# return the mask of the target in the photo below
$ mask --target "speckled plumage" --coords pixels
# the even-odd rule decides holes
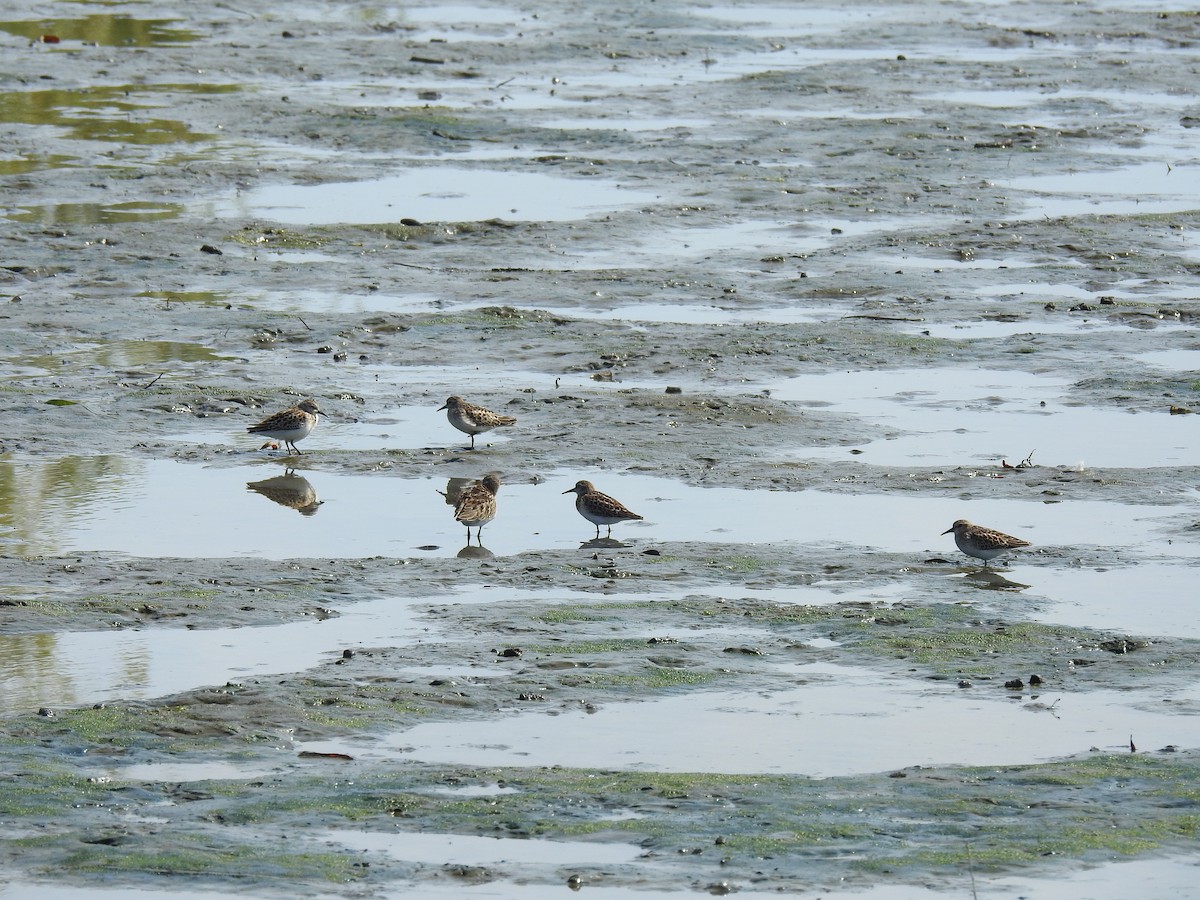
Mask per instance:
[[[268,438],[280,441],[298,455],[302,455],[296,446],[296,442],[308,436],[316,426],[318,417],[321,413],[315,400],[310,398],[302,401],[295,406],[272,415],[257,424],[247,428],[248,433],[261,435]]]
[[[439,410],[446,410],[448,421],[459,431],[469,434],[471,438],[471,450],[475,449],[475,435],[486,432],[498,427],[516,424],[516,417],[499,414],[487,409],[470,403],[457,396],[451,396]]]
[[[496,497],[500,484],[500,478],[494,474],[489,474],[462,492],[455,507],[455,519],[466,526],[468,542],[470,542],[470,529],[475,526],[477,540],[481,541],[481,528],[494,519],[497,512],[497,502]]]
[[[957,548],[968,556],[984,560],[985,567],[988,561],[1004,553],[1017,548],[1031,546],[1029,542],[995,530],[973,524],[965,519],[956,520],[943,534],[953,533]]]
[[[596,538],[600,538],[600,525],[608,526],[608,536],[611,537],[611,526],[623,521],[642,520],[642,516],[635,513],[610,496],[598,491],[589,481],[579,480],[573,488],[563,492],[576,494],[575,506],[580,515],[596,526]]]

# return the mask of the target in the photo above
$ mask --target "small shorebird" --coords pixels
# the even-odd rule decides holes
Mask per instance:
[[[455,519],[467,527],[468,545],[470,541],[470,531],[473,526],[477,529],[476,536],[481,545],[481,528],[494,519],[497,512],[497,502],[496,497],[500,484],[500,478],[494,474],[489,474],[462,492],[455,507]]]
[[[272,415],[257,424],[247,428],[247,432],[280,441],[298,455],[302,455],[296,446],[296,442],[308,436],[316,426],[319,415],[323,415],[319,409],[315,400],[310,398],[303,400],[295,406]]]
[[[969,556],[983,560],[985,567],[990,560],[1004,553],[1017,548],[1031,546],[1029,542],[992,529],[973,524],[965,519],[956,520],[943,534],[953,533],[958,549]]]
[[[448,421],[459,431],[469,434],[471,438],[471,450],[475,449],[475,435],[489,431],[497,427],[512,425],[517,421],[514,417],[496,413],[482,407],[474,405],[456,396],[451,396],[438,411],[446,410]]]
[[[611,537],[611,525],[623,521],[644,519],[613,498],[595,489],[591,482],[580,479],[572,489],[562,492],[576,494],[575,506],[580,515],[596,526],[596,539],[600,538],[600,525],[608,525],[608,537]]]

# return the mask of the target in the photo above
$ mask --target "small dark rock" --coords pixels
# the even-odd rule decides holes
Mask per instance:
[[[1024,688],[1025,684],[1019,677],[1015,679],[1012,679],[1005,682],[1005,688],[1015,690],[1020,690]]]
[[[499,651],[497,655],[502,658],[519,658],[523,656],[523,652],[520,648],[510,647]]]
[[[213,255],[223,255],[223,251],[213,245],[205,244],[200,247],[201,252]]]

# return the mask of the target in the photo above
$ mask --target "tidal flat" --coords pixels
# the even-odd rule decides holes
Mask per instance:
[[[1197,896],[1200,632],[1191,605],[1200,549],[1195,453],[1200,435],[1200,173],[1194,143],[1200,17],[1129,0],[1052,3],[608,3],[282,6],[54,2],[41,18],[0,0],[0,282],[5,346],[0,358],[0,823],[0,892],[41,900],[117,897],[561,897],[576,890],[600,900],[720,894],[856,898]],[[245,428],[309,396],[328,414],[294,455],[266,446]],[[965,517],[1033,544],[983,569],[941,532]],[[500,474],[499,513],[472,545],[447,499],[485,473]],[[585,478],[644,517],[599,536],[563,493]],[[453,394],[518,419],[469,443],[437,409]]]

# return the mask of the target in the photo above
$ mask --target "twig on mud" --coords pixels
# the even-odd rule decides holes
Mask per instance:
[[[301,323],[307,330],[312,331],[313,329],[309,326],[307,324],[303,318],[299,316],[296,316]]]
[[[166,374],[165,372],[161,373],[148,383],[144,385],[142,389],[148,389],[151,387]]]
[[[971,892],[972,900],[978,900],[978,896],[976,888],[973,864],[973,860],[971,852],[971,845],[969,841],[965,843],[968,865],[968,869],[971,885]]]

